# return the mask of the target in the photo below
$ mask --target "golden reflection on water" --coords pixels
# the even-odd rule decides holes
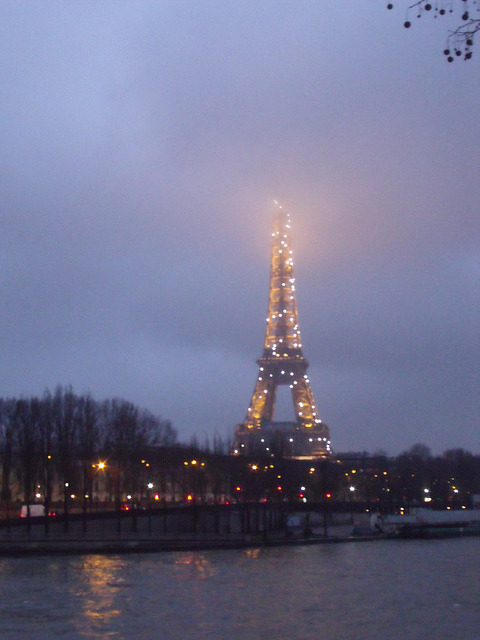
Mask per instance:
[[[87,555],[80,559],[79,583],[75,592],[79,601],[78,605],[83,613],[79,620],[79,632],[85,635],[95,637],[95,632],[99,632],[99,637],[105,637],[101,631],[123,612],[118,608],[117,597],[119,586],[122,586],[123,578],[121,573],[123,564],[120,558],[100,555]]]
[[[216,572],[214,567],[210,561],[203,555],[197,552],[193,552],[189,553],[183,553],[175,560],[175,564],[180,573],[188,573],[190,576],[194,573],[196,578],[205,579],[214,576]]]

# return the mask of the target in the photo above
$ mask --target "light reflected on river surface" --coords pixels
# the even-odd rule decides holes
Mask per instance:
[[[188,552],[180,554],[176,554],[174,577],[178,578],[205,579],[213,577],[215,574],[215,566],[206,556],[198,552]]]
[[[81,557],[80,573],[78,583],[70,586],[71,593],[77,600],[82,609],[83,613],[79,620],[78,632],[94,638],[97,633],[103,634],[113,623],[113,619],[121,614],[121,610],[116,606],[117,592],[124,584],[124,578],[122,574],[119,559],[108,556],[93,555]]]
[[[2,640],[100,638],[152,640],[379,640],[480,640],[480,538],[429,541],[382,541],[263,549],[130,555],[18,558],[0,559],[0,631]]]

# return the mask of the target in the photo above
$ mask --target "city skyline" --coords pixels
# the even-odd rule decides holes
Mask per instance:
[[[439,21],[424,19],[403,30],[401,13],[367,2],[298,2],[47,2],[0,2],[4,46],[0,58],[3,166],[1,196],[2,308],[0,320],[0,397],[39,395],[59,384],[100,399],[119,396],[172,421],[181,439],[234,436],[234,425],[244,419],[263,339],[268,290],[272,201],[277,197],[291,213],[299,318],[312,387],[321,419],[329,426],[333,450],[386,450],[392,456],[420,441],[437,453],[456,447],[480,452],[478,293],[480,278],[477,89],[478,51],[468,63],[447,64],[442,53],[445,32]]]

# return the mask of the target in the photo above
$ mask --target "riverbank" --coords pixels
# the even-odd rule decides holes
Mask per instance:
[[[219,549],[233,549],[284,546],[291,546],[338,543],[378,540],[382,537],[372,533],[359,536],[349,535],[337,535],[323,536],[313,535],[306,537],[289,537],[282,534],[269,536],[259,535],[251,535],[185,536],[153,538],[54,538],[16,539],[0,541],[0,556],[50,555],[132,553],[143,553],[177,551],[199,551]]]
[[[181,506],[144,511],[71,514],[49,517],[17,518],[0,522],[0,556],[70,555],[77,554],[118,554],[178,551],[199,551],[215,549],[242,549],[279,546],[292,546],[372,541],[380,539],[458,537],[480,534],[479,528],[466,525],[446,527],[424,523],[413,526],[371,529],[371,511],[352,513],[326,510],[324,504],[303,506],[280,504],[237,504],[228,506],[224,505]],[[384,526],[390,520],[387,515],[381,522]],[[471,517],[466,512],[458,512],[465,518]],[[401,522],[410,523],[403,516]]]
[[[315,544],[349,540],[356,526],[364,526],[368,521],[368,514],[321,512],[325,505],[308,505],[308,510],[302,505],[245,503],[229,505],[188,505],[165,507],[156,509],[94,513],[71,513],[45,517],[16,518],[0,522],[0,555],[22,555],[100,553],[130,553],[239,548],[286,545]]]

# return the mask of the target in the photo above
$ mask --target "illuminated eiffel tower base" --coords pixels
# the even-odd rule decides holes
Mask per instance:
[[[295,292],[295,280],[293,270],[293,255],[290,243],[290,215],[276,202],[276,209],[273,225],[269,299],[263,355],[258,360],[259,372],[250,404],[244,422],[236,425],[234,444],[232,450],[233,455],[258,455],[310,460],[329,456],[331,452],[329,430],[319,417],[307,374],[308,363],[303,355]],[[274,422],[276,393],[279,385],[290,385],[296,420],[291,422]]]

